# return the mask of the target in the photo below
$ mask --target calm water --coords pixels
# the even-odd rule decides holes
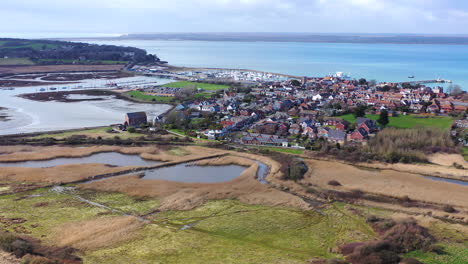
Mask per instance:
[[[231,180],[239,176],[247,168],[240,166],[236,165],[222,166],[187,166],[187,164],[182,164],[174,166],[167,167],[145,171],[143,179],[151,179],[175,181],[179,182],[196,183],[207,183],[226,182]]]
[[[52,167],[61,165],[74,164],[80,164],[99,163],[116,166],[153,166],[162,162],[142,159],[139,155],[128,155],[115,152],[105,152],[91,155],[92,156],[73,158],[59,158],[47,160],[38,161],[34,161],[16,162],[10,163],[0,162],[0,167],[26,167],[31,168]]]
[[[88,80],[77,84],[67,85],[63,84],[50,86],[17,88],[11,91],[7,90],[0,90],[0,107],[4,107],[8,108],[7,112],[11,120],[4,122],[0,121],[0,135],[5,134],[11,134],[58,130],[86,127],[104,126],[119,123],[123,123],[125,113],[132,112],[145,111],[150,119],[163,113],[168,110],[172,106],[157,104],[147,104],[135,103],[123,100],[110,98],[100,101],[88,101],[68,103],[51,101],[47,102],[39,102],[21,98],[16,95],[37,92],[42,88],[46,88],[56,87],[58,91],[65,91],[70,90],[78,85],[82,85],[85,89],[88,86],[104,87],[108,80]],[[131,81],[155,81],[159,84],[162,84],[173,81],[172,80],[149,77],[133,77],[115,80],[115,82],[120,83]]]
[[[461,84],[466,91],[468,87],[468,46],[458,45],[410,45],[388,44],[354,44],[320,43],[266,42],[221,42],[199,41],[167,41],[145,40],[101,40],[93,43],[132,46],[145,49],[149,52],[157,54],[160,58],[174,65],[198,67],[210,67],[243,68],[299,75],[316,76],[322,76],[339,71],[349,73],[355,78],[363,77],[380,81],[408,81],[408,76],[413,75],[419,80],[435,79],[439,77],[453,80],[455,84]]]
[[[448,179],[436,177],[428,176],[426,176],[424,177],[435,181],[447,182],[449,183],[461,185],[468,186],[468,182],[457,180]]]

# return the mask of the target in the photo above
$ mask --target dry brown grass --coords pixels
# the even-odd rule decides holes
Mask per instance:
[[[66,165],[49,168],[26,168],[8,167],[0,169],[0,180],[4,181],[23,182],[45,183],[52,184],[70,183],[87,179],[97,175],[115,173],[132,169],[138,167],[109,167],[103,164],[74,164],[72,165]]]
[[[390,170],[365,170],[349,165],[336,162],[326,161],[307,161],[308,165],[311,170],[306,175],[303,183],[310,183],[326,189],[332,188],[327,184],[331,180],[337,180],[344,186],[336,188],[343,190],[350,190],[359,189],[365,192],[398,197],[403,197],[407,196],[412,199],[426,202],[448,204],[460,207],[468,208],[468,193],[465,186],[431,180],[417,174],[407,173]]]
[[[428,156],[428,160],[432,163],[443,166],[447,166],[451,167],[455,163],[456,163],[462,166],[466,169],[468,169],[468,162],[466,162],[463,156],[459,154],[458,154],[437,153],[432,155]],[[468,175],[468,172],[465,173]]]
[[[459,180],[468,180],[468,170],[462,170],[451,167],[442,166],[434,164],[407,164],[399,163],[393,164],[374,162],[376,163],[357,163],[356,165],[365,167],[372,168],[387,170],[392,170],[398,172],[405,173],[409,173],[434,176],[436,177],[440,177]]]
[[[138,230],[145,224],[133,216],[121,216],[123,217],[102,218],[81,222],[67,224],[56,229],[57,234],[55,240],[56,245],[61,246],[67,246],[83,250],[94,250],[100,248],[109,247],[117,243],[118,243],[133,239],[138,236]]]
[[[5,251],[0,251],[0,264],[20,264],[21,262],[21,260],[13,256],[12,254],[4,252]]]

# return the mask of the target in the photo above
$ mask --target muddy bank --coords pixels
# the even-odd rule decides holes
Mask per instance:
[[[45,92],[25,94],[19,95],[19,97],[35,101],[46,102],[50,101],[65,102],[69,103],[73,102],[94,101],[101,101],[106,100],[110,97],[117,99],[122,99],[126,100],[126,98],[117,93],[107,90],[80,90],[78,91],[65,91],[49,92]]]
[[[53,101],[71,103],[75,102],[96,101],[102,101],[107,100],[111,97],[113,99],[118,99],[123,100],[129,102],[134,102],[143,103],[139,101],[123,95],[121,93],[109,90],[95,89],[90,90],[64,91],[49,92],[45,92],[25,94],[18,95],[19,97],[35,101],[46,102]],[[145,102],[145,104],[158,104],[153,102]]]
[[[93,79],[114,79],[125,78],[134,76],[133,74],[125,72],[119,72],[114,72],[92,73],[72,73],[64,74],[66,73],[49,74],[41,79],[41,80],[50,81],[77,81]]]
[[[0,66],[0,75],[23,74],[32,73],[36,74],[41,73],[50,73],[73,72],[91,72],[114,71],[118,71],[122,70],[125,65],[120,64],[112,65],[73,65],[45,65],[15,66]]]
[[[8,108],[2,107],[0,107],[0,122],[5,122],[11,120],[10,116],[11,117],[8,113]]]
[[[4,79],[0,79],[0,87],[23,87],[40,86],[57,85],[74,83],[72,82],[46,82],[27,80],[14,80]]]

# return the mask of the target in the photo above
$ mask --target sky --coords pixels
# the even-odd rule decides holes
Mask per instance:
[[[468,1],[464,0],[79,0],[75,1],[59,0],[2,0],[0,12],[0,36],[5,36],[49,33],[54,34],[99,34],[104,35],[136,33],[177,32],[300,32],[323,33],[409,33],[432,34],[468,34]]]

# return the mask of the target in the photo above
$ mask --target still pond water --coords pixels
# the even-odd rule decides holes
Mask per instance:
[[[139,155],[128,155],[115,152],[105,152],[91,155],[86,157],[66,158],[58,158],[47,160],[28,161],[20,162],[0,162],[0,167],[21,167],[36,168],[51,167],[63,165],[76,164],[85,164],[98,163],[110,165],[115,166],[153,166],[158,164],[162,162],[142,159]]]

